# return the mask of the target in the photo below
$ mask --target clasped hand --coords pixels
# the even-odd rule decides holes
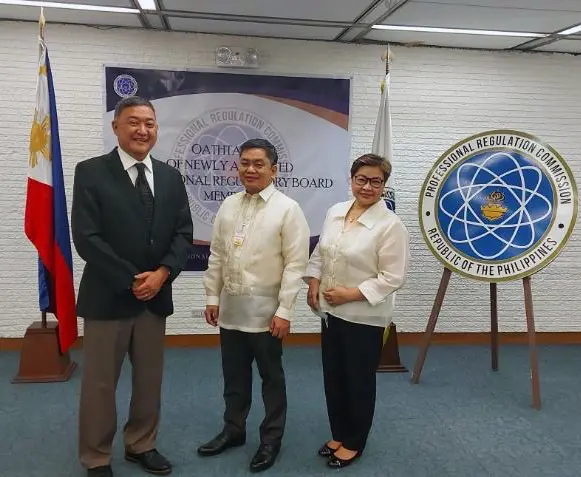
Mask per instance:
[[[352,289],[338,286],[326,290],[322,293],[324,300],[332,306],[338,306],[354,300]],[[312,278],[309,283],[309,288],[307,294],[307,302],[310,307],[315,310],[319,310],[319,300],[320,282],[317,278]]]
[[[135,297],[142,301],[146,301],[150,300],[156,296],[167,278],[168,274],[167,270],[163,267],[154,271],[148,271],[135,275],[132,290]]]
[[[353,299],[352,294],[352,290],[344,287],[336,287],[325,290],[323,293],[324,300],[332,306],[338,306],[354,300]]]

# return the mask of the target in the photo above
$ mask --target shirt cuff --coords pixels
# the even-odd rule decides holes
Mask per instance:
[[[279,306],[275,314],[278,317],[284,319],[288,321],[291,321],[293,312],[285,307]]]
[[[220,298],[216,296],[208,296],[206,306],[219,306]]]
[[[385,297],[378,293],[371,284],[365,282],[356,287],[359,289],[371,306],[375,306],[379,304],[385,300]]]
[[[313,265],[308,265],[305,272],[303,276],[303,280],[307,282],[311,278],[321,279],[321,271],[319,267],[311,266]]]
[[[304,275],[302,278],[303,282],[307,285],[310,285],[310,280],[314,278],[320,281],[320,277],[315,277],[311,275]]]

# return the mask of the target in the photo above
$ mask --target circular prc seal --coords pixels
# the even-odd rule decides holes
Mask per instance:
[[[177,137],[172,150],[171,159],[182,175],[188,195],[193,218],[211,227],[217,212],[223,200],[230,195],[243,190],[238,173],[239,148],[247,139],[260,138],[269,140],[277,149],[279,165],[288,161],[288,148],[279,131],[267,120],[253,112],[234,107],[224,107],[207,111],[191,120]],[[200,240],[209,240],[211,237],[195,237]]]
[[[550,146],[531,135],[512,130],[493,130],[470,137],[454,145],[438,159],[425,179],[421,192],[419,206],[420,225],[425,240],[432,253],[449,269],[467,277],[492,282],[512,280],[532,275],[555,259],[569,238],[576,221],[578,196],[574,178],[564,159]]]
[[[123,74],[116,77],[113,84],[114,90],[117,94],[119,96],[123,98],[128,97],[134,96],[138,90],[138,86],[137,82],[133,76],[127,74]]]

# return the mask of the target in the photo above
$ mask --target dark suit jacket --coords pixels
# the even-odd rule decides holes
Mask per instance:
[[[155,209],[151,237],[148,236],[144,210],[137,191],[123,166],[116,148],[108,154],[83,161],[77,164],[75,171],[71,221],[73,241],[78,254],[86,263],[80,284],[77,301],[77,312],[80,317],[91,319],[116,319],[133,317],[147,309],[161,316],[170,316],[173,312],[172,283],[184,267],[193,241],[193,227],[187,194],[180,173],[175,169],[162,162],[152,158],[154,182]],[[135,274],[154,270],[161,265],[167,266],[171,272],[164,286],[152,300],[145,302],[136,299],[131,290]]]

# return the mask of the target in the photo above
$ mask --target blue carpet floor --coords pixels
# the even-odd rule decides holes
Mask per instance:
[[[581,470],[581,346],[540,347],[541,389],[544,407],[539,411],[532,409],[527,347],[523,346],[505,346],[501,348],[499,373],[490,372],[490,359],[487,347],[431,346],[419,386],[410,384],[410,374],[378,374],[378,398],[375,422],[366,453],[358,463],[341,471],[327,470],[323,460],[315,455],[316,449],[329,437],[323,396],[319,349],[314,347],[288,347],[285,351],[289,401],[287,428],[282,451],[277,464],[263,475],[282,476],[327,476],[338,472],[350,476],[439,477],[580,477]],[[158,448],[173,461],[175,477],[215,476],[230,477],[250,475],[247,465],[258,445],[258,428],[262,415],[259,381],[255,381],[255,397],[248,424],[249,433],[246,446],[231,450],[221,456],[203,459],[197,457],[196,448],[220,430],[223,409],[219,349],[167,349],[162,423]],[[76,458],[78,396],[81,372],[80,367],[68,383],[14,385],[9,382],[17,371],[18,353],[2,352],[0,358],[0,477],[71,477],[85,475]],[[119,428],[123,425],[127,412],[130,388],[130,368],[126,366],[118,388]],[[146,475],[122,459],[122,443],[118,433],[114,451],[114,469],[118,477]],[[402,362],[411,370],[418,350],[405,347],[401,349]],[[73,352],[73,358],[82,366],[81,355]]]

